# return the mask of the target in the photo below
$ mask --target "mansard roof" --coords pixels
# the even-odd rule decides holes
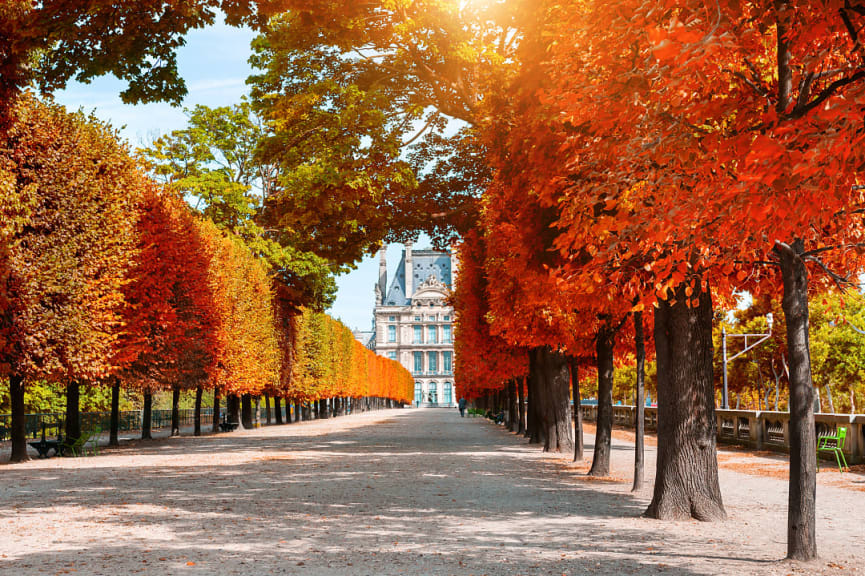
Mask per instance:
[[[448,288],[452,288],[452,276],[451,257],[450,253],[431,250],[412,250],[412,270],[408,272],[412,274],[412,285],[415,289],[432,276],[439,282],[445,284]],[[407,295],[405,284],[406,264],[405,251],[403,251],[402,257],[383,304],[387,306],[407,306],[411,304],[411,294]]]

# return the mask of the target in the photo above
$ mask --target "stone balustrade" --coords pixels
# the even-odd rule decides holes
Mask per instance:
[[[732,410],[724,410],[716,409],[718,443],[739,445],[759,450],[772,450],[782,452],[789,452],[789,424],[790,416],[789,412]],[[865,414],[848,415],[840,414],[818,413],[815,418],[817,436],[835,435],[838,427],[847,427],[847,435],[843,450],[849,464],[865,463]],[[613,407],[613,425],[633,428],[635,420],[635,406],[617,405]],[[647,431],[657,431],[657,407],[645,407],[645,427]],[[584,404],[582,408],[584,421],[595,422],[597,417],[597,406]]]

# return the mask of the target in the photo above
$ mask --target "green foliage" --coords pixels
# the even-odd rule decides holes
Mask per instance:
[[[328,308],[335,301],[336,287],[333,275],[338,269],[323,258],[300,247],[286,231],[263,227],[265,203],[276,187],[276,167],[257,158],[256,150],[267,133],[245,98],[240,104],[215,108],[199,105],[188,111],[188,126],[156,140],[151,146],[140,151],[152,173],[188,199],[196,209],[220,228],[238,236],[254,253],[267,260],[272,274],[281,285],[280,298],[289,306],[295,308],[304,305],[319,309]]]
[[[268,30],[254,41],[252,64],[262,72],[251,77],[253,103],[272,130],[261,149],[262,156],[280,167],[279,186],[268,205],[269,221],[310,251],[342,263],[354,262],[377,249],[382,240],[401,241],[423,229],[441,244],[468,230],[477,218],[477,198],[491,176],[477,130],[485,120],[485,94],[506,84],[519,34],[514,27],[514,11],[524,3],[477,3],[442,0],[411,5],[334,1],[313,3],[290,0],[284,3],[287,12],[271,20]]]

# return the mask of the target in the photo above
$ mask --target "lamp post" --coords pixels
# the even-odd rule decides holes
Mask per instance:
[[[765,341],[772,336],[773,318],[772,313],[767,313],[766,318],[768,329],[768,333],[751,334],[728,334],[725,327],[722,327],[722,345],[723,367],[723,388],[722,409],[729,409],[727,367],[728,362],[738,357],[754,348]],[[727,337],[731,338],[740,337],[744,338],[744,349],[732,356],[728,358],[727,351]],[[760,338],[749,344],[748,338]]]

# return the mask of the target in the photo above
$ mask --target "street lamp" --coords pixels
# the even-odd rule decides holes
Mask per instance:
[[[766,318],[768,329],[768,333],[751,334],[727,334],[725,327],[722,327],[722,343],[723,365],[723,388],[722,409],[729,409],[728,392],[727,363],[732,360],[749,351],[765,341],[772,336],[773,318],[772,313],[767,313]],[[740,337],[744,338],[744,349],[731,357],[727,357],[727,337],[728,338]],[[749,344],[748,338],[760,338]]]

